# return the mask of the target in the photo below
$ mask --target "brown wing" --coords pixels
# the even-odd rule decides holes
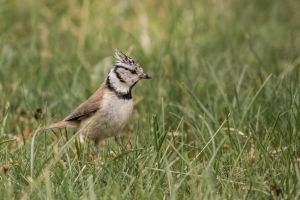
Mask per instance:
[[[71,114],[67,116],[64,120],[65,121],[81,120],[89,116],[94,113],[99,109],[100,109],[100,103],[103,97],[103,93],[105,89],[105,87],[101,87],[91,96],[84,102],[77,107]]]

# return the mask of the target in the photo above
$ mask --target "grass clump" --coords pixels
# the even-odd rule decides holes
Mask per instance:
[[[243,2],[235,0],[225,1],[147,1],[143,2],[129,1],[63,1],[59,2],[15,1],[1,2],[0,36],[0,189],[1,199],[197,199],[298,199],[300,188],[299,163],[300,155],[300,81],[300,45],[299,2],[292,0],[282,1],[276,0]],[[91,94],[101,84],[112,62],[112,54],[114,47],[129,52],[154,79],[150,82],[140,82],[133,91],[136,104],[133,116],[124,130],[126,149],[120,150],[111,139],[102,146],[99,156],[95,156],[92,143],[80,144],[75,136],[75,132],[62,130],[56,134],[46,133],[34,135],[34,131],[40,126],[60,119]]]

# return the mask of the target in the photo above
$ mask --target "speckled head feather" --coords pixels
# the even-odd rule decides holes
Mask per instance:
[[[138,63],[137,63],[131,58],[124,53],[119,50],[115,50],[115,59],[116,59],[114,67],[111,70],[106,80],[106,85],[113,91],[121,97],[131,98],[131,90],[136,83],[141,79],[150,79],[151,77],[147,75]]]
[[[135,67],[140,67],[138,63],[134,62],[136,61],[134,60],[124,53],[118,49],[116,49],[115,52],[114,56],[116,60],[116,61],[115,65],[127,67],[133,69]]]

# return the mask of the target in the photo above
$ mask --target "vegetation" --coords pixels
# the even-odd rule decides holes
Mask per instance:
[[[258,1],[223,0],[215,1],[206,0],[194,1],[179,0],[153,1],[94,1],[90,0],[74,1],[31,1],[5,0],[0,2],[0,121],[0,199],[296,199],[300,197],[300,2],[295,0],[272,0]],[[120,149],[111,138],[101,145],[100,154],[96,155],[92,142],[80,144],[73,130],[62,130],[56,133],[48,132],[35,135],[35,130],[39,127],[61,119],[97,89],[104,79],[112,63],[112,54],[115,48],[129,52],[154,79],[150,81],[141,81],[134,89],[135,109],[130,121],[123,131],[125,149]]]

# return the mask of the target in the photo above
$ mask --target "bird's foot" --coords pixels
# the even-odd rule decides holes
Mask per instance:
[[[120,148],[121,150],[125,150],[125,147],[122,142],[120,135],[117,135],[113,138],[115,138],[115,141]]]

